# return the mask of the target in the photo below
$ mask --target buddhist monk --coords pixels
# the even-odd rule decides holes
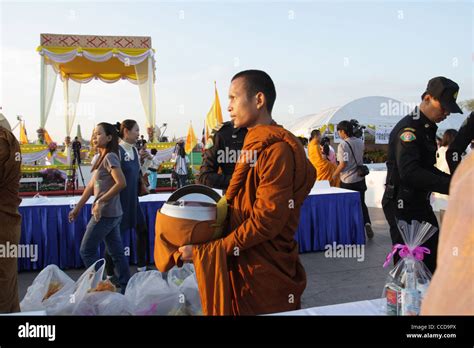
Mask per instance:
[[[328,180],[331,186],[339,187],[340,181],[339,176],[333,177],[333,175],[337,167],[334,163],[323,157],[320,146],[320,141],[321,135],[319,130],[313,130],[311,133],[311,138],[308,147],[308,151],[309,159],[313,166],[315,167],[318,181],[324,180]]]
[[[443,220],[438,247],[437,260],[437,267],[422,304],[421,315],[474,315],[474,231],[472,198],[474,194],[474,154],[472,153],[461,162],[454,175],[450,184],[448,206]]]
[[[200,245],[187,245],[179,248],[182,260],[189,261],[199,259],[199,255],[224,250],[227,256],[227,269],[230,285],[231,315],[254,315],[287,311],[299,309],[301,305],[301,297],[306,285],[306,275],[298,254],[298,247],[294,237],[299,221],[300,209],[315,181],[315,170],[307,158],[300,142],[294,135],[273,121],[271,114],[276,97],[275,85],[269,75],[260,70],[248,70],[238,73],[233,77],[230,88],[228,110],[235,127],[248,129],[242,152],[225,195],[230,205],[229,225],[224,237]]]
[[[3,251],[0,257],[0,313],[20,312],[17,274],[17,257],[12,257],[2,254],[7,250],[13,247],[17,247],[20,241],[21,229],[21,217],[18,210],[21,200],[18,195],[19,191],[21,172],[21,160],[19,143],[11,131],[10,125],[4,116],[0,112],[0,223],[0,246]]]

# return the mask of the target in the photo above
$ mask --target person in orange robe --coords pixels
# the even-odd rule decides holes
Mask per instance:
[[[301,297],[306,285],[306,274],[299,258],[297,243],[294,238],[299,221],[301,206],[313,186],[316,176],[315,170],[307,158],[300,142],[293,134],[277,124],[272,120],[271,113],[276,96],[275,88],[272,80],[264,71],[248,70],[239,73],[233,77],[229,93],[230,104],[228,108],[235,127],[247,127],[248,131],[240,157],[225,195],[230,205],[230,219],[227,232],[224,237],[204,244],[183,246],[179,249],[183,261],[192,261],[196,254],[202,255],[203,251],[225,250],[227,257],[227,264],[233,315],[254,315],[295,310],[301,308]]]
[[[422,304],[421,315],[474,315],[474,231],[472,197],[474,197],[474,154],[470,153],[461,163],[457,169],[450,184],[448,206],[443,220],[438,247],[437,262],[437,267]]]
[[[311,138],[308,147],[308,151],[309,159],[312,164],[316,170],[317,176],[316,180],[320,181],[323,180],[327,180],[330,182],[330,186],[338,187],[340,183],[340,179],[339,176],[333,179],[333,175],[337,167],[337,166],[322,156],[320,145],[320,139],[321,135],[319,130],[313,130],[311,133]]]
[[[0,112],[0,220],[1,224],[0,229],[0,245],[6,250],[17,247],[20,241],[21,231],[21,216],[18,210],[21,200],[19,197],[19,192],[21,173],[21,163],[20,146],[17,140],[11,131],[10,125],[4,116]],[[6,255],[0,255],[0,313],[20,312],[18,285],[18,273],[17,268],[18,262],[17,257]]]

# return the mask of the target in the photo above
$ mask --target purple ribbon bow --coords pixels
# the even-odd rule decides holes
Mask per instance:
[[[418,246],[412,250],[406,245],[398,244],[396,244],[391,251],[387,256],[385,261],[383,265],[384,269],[389,263],[392,258],[397,252],[398,250],[400,257],[405,258],[409,256],[413,256],[416,260],[421,261],[424,259],[424,253],[429,254],[430,254],[430,250],[428,248],[424,247]]]

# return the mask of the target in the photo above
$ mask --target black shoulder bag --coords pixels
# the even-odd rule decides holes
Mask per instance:
[[[360,177],[364,177],[368,175],[369,173],[369,168],[365,165],[364,164],[360,165],[357,163],[357,159],[356,159],[352,148],[349,142],[348,142],[344,140],[349,147],[353,156],[354,159],[357,165],[356,170],[358,174]]]

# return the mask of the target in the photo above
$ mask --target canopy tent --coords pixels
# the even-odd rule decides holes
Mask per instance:
[[[316,114],[307,115],[296,120],[289,128],[296,136],[309,136],[311,130],[325,126],[337,125],[340,121],[354,119],[358,120],[361,125],[369,126],[394,126],[402,117],[410,112],[406,105],[402,102],[392,98],[377,96],[372,96],[354,100],[341,107],[335,107],[324,110]]]
[[[357,99],[350,102],[341,107],[335,107],[323,110],[318,113],[305,116],[298,119],[293,123],[288,126],[289,130],[298,136],[309,137],[311,130],[319,128],[323,129],[328,125],[331,132],[334,126],[343,120],[357,119],[361,125],[368,127],[366,130],[373,133],[375,128],[380,127],[393,128],[399,120],[411,112],[413,108],[413,106],[389,97],[377,96],[371,96]],[[441,132],[449,128],[458,129],[464,120],[466,115],[454,114],[438,125],[438,130]]]
[[[156,101],[153,85],[155,78],[154,72],[155,66],[154,51],[151,47],[151,37],[145,37],[51,34],[40,34],[41,43],[37,50],[41,56],[40,129],[45,129],[53,98],[57,77],[58,75],[63,82],[64,92],[64,109],[66,124],[66,135],[70,136],[76,113],[76,108],[80,93],[80,85],[98,79],[107,83],[112,83],[125,79],[139,86],[140,95],[145,112],[147,130],[150,138],[154,139],[154,130],[156,110]]]

